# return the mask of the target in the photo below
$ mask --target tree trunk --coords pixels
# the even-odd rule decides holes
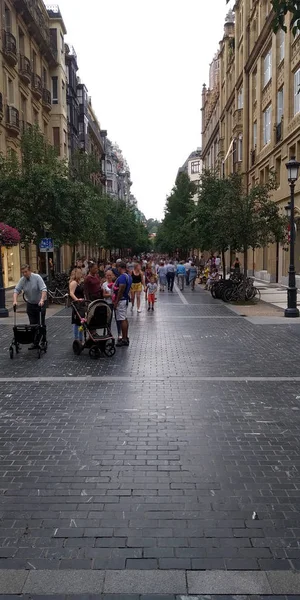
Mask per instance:
[[[248,247],[244,247],[243,253],[244,255],[244,264],[243,283],[243,301],[246,301],[246,290],[247,280],[248,262]]]
[[[225,252],[223,249],[221,253],[222,258],[223,272],[223,278],[225,281],[226,277],[226,271],[225,256]]]

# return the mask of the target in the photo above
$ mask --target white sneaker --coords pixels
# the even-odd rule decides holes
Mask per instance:
[[[143,311],[140,309],[138,309],[137,312],[140,313]]]

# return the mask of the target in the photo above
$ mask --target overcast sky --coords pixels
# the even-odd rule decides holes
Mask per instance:
[[[132,191],[137,198],[139,207],[147,217],[162,218],[166,196],[173,186],[178,169],[193,150],[201,146],[201,94],[202,84],[208,81],[209,64],[216,50],[223,33],[224,18],[228,10],[225,0],[58,0],[61,11],[68,31],[66,40],[73,45],[77,53],[80,77],[87,87],[102,128],[107,129],[109,138],[119,144],[130,167],[133,183]]]

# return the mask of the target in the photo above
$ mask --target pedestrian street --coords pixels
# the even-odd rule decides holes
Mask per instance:
[[[39,359],[25,348],[12,360],[8,357],[13,324],[1,322],[0,375],[0,453],[1,459],[0,598],[86,598],[138,600],[197,598],[220,599],[300,599],[300,368],[300,325],[289,322],[268,324],[257,316],[254,324],[199,287],[194,291],[159,293],[154,311],[129,312],[130,347],[118,348],[115,357],[93,360],[88,353],[74,356],[70,309],[61,309],[47,320],[49,351]]]

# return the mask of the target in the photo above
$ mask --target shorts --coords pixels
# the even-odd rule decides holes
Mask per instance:
[[[155,294],[150,294],[149,292],[148,297],[148,303],[154,303],[155,301]]]
[[[119,321],[125,321],[127,318],[127,308],[128,304],[127,300],[121,300],[118,304],[116,308],[116,320]]]
[[[131,287],[131,291],[135,293],[138,292],[142,292],[143,288],[143,287],[142,283],[133,283]]]

